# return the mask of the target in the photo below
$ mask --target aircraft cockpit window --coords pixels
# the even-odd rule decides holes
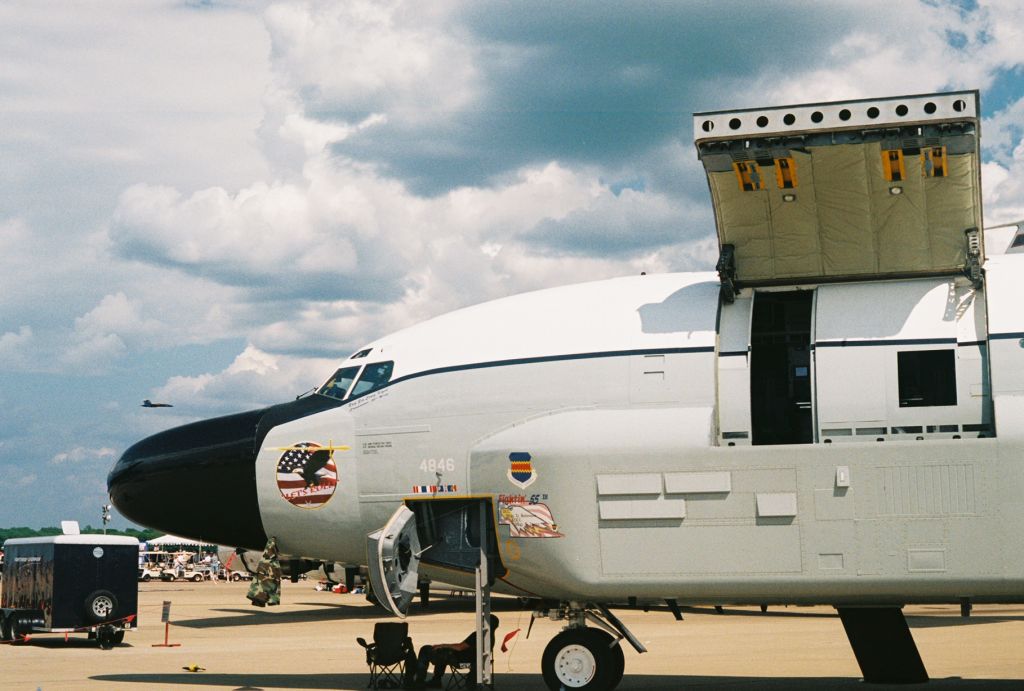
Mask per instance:
[[[357,352],[350,357],[350,359],[359,359],[365,357],[371,352],[372,348],[367,348]]]
[[[392,360],[387,362],[375,363],[366,365],[361,376],[353,388],[351,393],[351,397],[359,396],[370,392],[386,384],[390,379],[394,364]]]
[[[948,406],[957,405],[955,352],[951,349],[936,350],[908,351],[898,353],[898,369],[899,407]]]
[[[340,400],[345,398],[347,392],[359,371],[359,367],[348,367],[339,369],[317,392],[320,394],[332,397]]]

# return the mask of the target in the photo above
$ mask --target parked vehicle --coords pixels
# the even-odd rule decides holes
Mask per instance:
[[[173,555],[160,551],[141,551],[139,555],[138,578],[139,581],[147,582],[154,579],[160,579],[163,572]]]
[[[137,586],[138,542],[136,538],[101,535],[59,535],[55,536],[9,539],[5,545],[5,561],[0,599],[0,639],[11,640],[33,633],[65,633],[88,632],[105,650],[121,643],[127,630],[137,627],[138,590]]]

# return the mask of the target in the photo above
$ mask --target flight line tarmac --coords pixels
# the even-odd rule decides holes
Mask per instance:
[[[394,620],[357,595],[315,591],[313,581],[284,582],[281,607],[262,609],[251,606],[245,598],[247,583],[143,583],[139,593],[140,629],[127,634],[124,645],[105,652],[83,635],[38,634],[26,643],[0,646],[0,688],[17,690],[82,689],[364,689],[369,679],[363,650],[355,641],[357,635],[371,640],[374,622]],[[908,687],[865,686],[837,615],[828,607],[772,607],[763,615],[757,607],[726,607],[721,615],[710,607],[683,608],[684,622],[676,621],[667,610],[615,610],[650,651],[640,656],[625,644],[626,672],[619,689],[879,689]],[[932,682],[921,689],[1019,689],[1024,687],[1024,606],[976,606],[971,618],[961,618],[958,606],[912,606],[904,610]],[[536,620],[530,638],[525,638],[531,615],[514,599],[495,598],[495,612],[501,619],[495,651],[495,689],[546,690],[539,669],[545,644],[561,629],[559,622]],[[473,629],[472,598],[450,599],[438,597],[425,610],[415,605],[408,621],[414,645],[460,641]],[[164,641],[165,629],[160,620],[163,601],[171,601],[169,641],[181,647],[152,647]],[[504,653],[497,650],[506,633],[521,628]],[[205,670],[193,673],[182,669],[194,664]]]

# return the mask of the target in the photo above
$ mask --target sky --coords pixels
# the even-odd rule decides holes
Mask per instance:
[[[108,469],[125,448],[149,434],[189,421],[289,400],[326,380],[337,362],[370,340],[453,309],[529,290],[629,274],[711,269],[718,254],[707,184],[693,145],[692,112],[965,89],[981,89],[984,209],[986,225],[1024,219],[1024,6],[1015,0],[694,1],[646,2],[345,1],[115,0],[41,3],[36,0],[4,0],[0,13],[0,526],[49,526],[67,518],[98,526]],[[174,408],[140,408],[145,398],[174,404]],[[112,527],[131,525],[115,513]]]

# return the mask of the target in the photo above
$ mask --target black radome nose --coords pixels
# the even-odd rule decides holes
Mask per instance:
[[[262,550],[266,540],[259,509],[255,477],[255,461],[258,448],[258,427],[267,410],[257,410],[191,423],[150,436],[127,449],[109,473],[107,482],[112,504],[129,520],[154,529],[211,543]]]

